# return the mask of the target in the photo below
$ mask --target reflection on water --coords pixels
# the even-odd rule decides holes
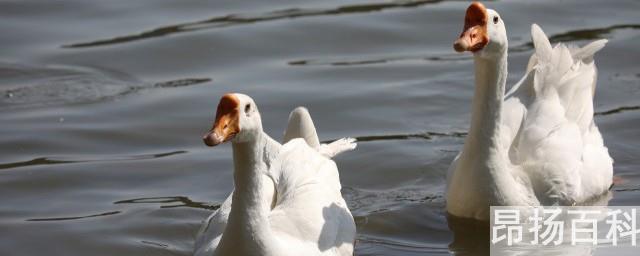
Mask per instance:
[[[577,246],[565,245],[557,247],[549,246],[545,248],[541,248],[537,246],[517,246],[501,248],[491,248],[490,222],[486,221],[480,221],[473,219],[461,218],[447,214],[447,221],[450,228],[454,235],[453,241],[448,246],[455,255],[487,255],[491,252],[496,253],[492,255],[591,255],[595,248],[592,246]],[[613,196],[611,191],[588,201],[575,206],[586,206],[588,207],[583,209],[593,210],[593,207],[606,207]],[[570,241],[571,232],[566,232],[564,241]],[[562,220],[567,226],[571,221],[559,218],[555,220]],[[602,215],[601,219],[607,215]],[[564,218],[569,218],[569,216],[564,216]],[[582,208],[576,207],[577,210]],[[529,231],[525,230],[525,234]]]
[[[448,246],[455,256],[468,256],[493,255],[499,256],[532,255],[546,255],[550,256],[555,255],[573,255],[578,256],[593,255],[594,246],[574,245],[550,246],[541,248],[536,246],[513,246],[496,249],[491,248],[491,244],[490,223],[469,219],[463,219],[452,216],[448,216],[447,220],[451,229],[454,234],[453,242]],[[570,233],[565,233],[565,241],[569,241]]]
[[[447,215],[447,221],[450,228],[454,235],[453,240],[449,245],[449,249],[456,255],[462,256],[469,255],[489,255],[490,249],[490,223],[485,221],[479,221],[472,219],[459,218],[451,215]]]

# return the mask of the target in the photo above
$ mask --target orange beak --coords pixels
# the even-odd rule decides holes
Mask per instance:
[[[206,145],[212,147],[228,141],[234,138],[239,131],[239,106],[240,104],[238,98],[232,94],[225,94],[221,99],[217,108],[216,116],[214,124],[210,131],[203,136],[203,140]]]
[[[487,33],[487,24],[488,16],[487,11],[483,4],[474,1],[468,8],[466,12],[464,29],[461,35],[454,43],[454,49],[458,52],[462,52],[467,51],[476,52],[484,48],[488,44],[489,40]]]

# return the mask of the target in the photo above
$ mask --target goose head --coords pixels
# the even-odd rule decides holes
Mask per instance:
[[[203,140],[206,145],[212,147],[228,141],[237,142],[247,142],[256,139],[262,132],[261,118],[256,105],[252,98],[246,95],[237,93],[228,93],[221,98],[217,108],[215,120],[212,128],[203,136]]]
[[[453,47],[458,52],[463,52],[468,51],[473,52],[475,56],[483,58],[496,58],[506,52],[508,45],[505,25],[499,14],[494,10],[485,8],[483,4],[478,2],[473,2],[466,10],[464,29],[460,36],[454,43]]]

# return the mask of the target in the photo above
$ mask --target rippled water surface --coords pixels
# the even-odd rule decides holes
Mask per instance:
[[[360,139],[358,150],[337,157],[344,192],[358,226],[356,255],[477,255],[487,253],[487,228],[469,223],[448,223],[444,209],[445,172],[450,162],[461,147],[468,125],[473,76],[471,56],[454,54],[450,44],[459,35],[467,2],[427,0],[405,1],[365,0],[289,1],[182,1],[160,0],[118,1],[0,1],[0,199],[0,255],[190,255],[198,226],[232,190],[232,167],[230,145],[206,149],[200,137],[210,126],[219,96],[233,90],[251,95],[260,107],[266,132],[280,139],[289,111],[300,104],[309,107],[323,141],[351,135]],[[624,181],[615,187],[610,205],[640,205],[640,101],[640,47],[640,1],[559,1],[493,1],[486,5],[500,12],[508,27],[510,50],[510,85],[521,77],[531,51],[530,23],[539,23],[552,40],[581,44],[604,37],[611,41],[596,57],[599,73],[595,104],[598,123],[615,161],[615,174]],[[637,255],[637,251],[617,251],[597,247],[596,255]]]

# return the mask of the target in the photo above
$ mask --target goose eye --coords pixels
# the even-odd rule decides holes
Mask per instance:
[[[249,112],[251,109],[251,105],[249,104],[248,103],[245,107],[245,113],[249,113]]]
[[[499,19],[496,15],[493,19],[494,24],[497,24],[499,20]]]

